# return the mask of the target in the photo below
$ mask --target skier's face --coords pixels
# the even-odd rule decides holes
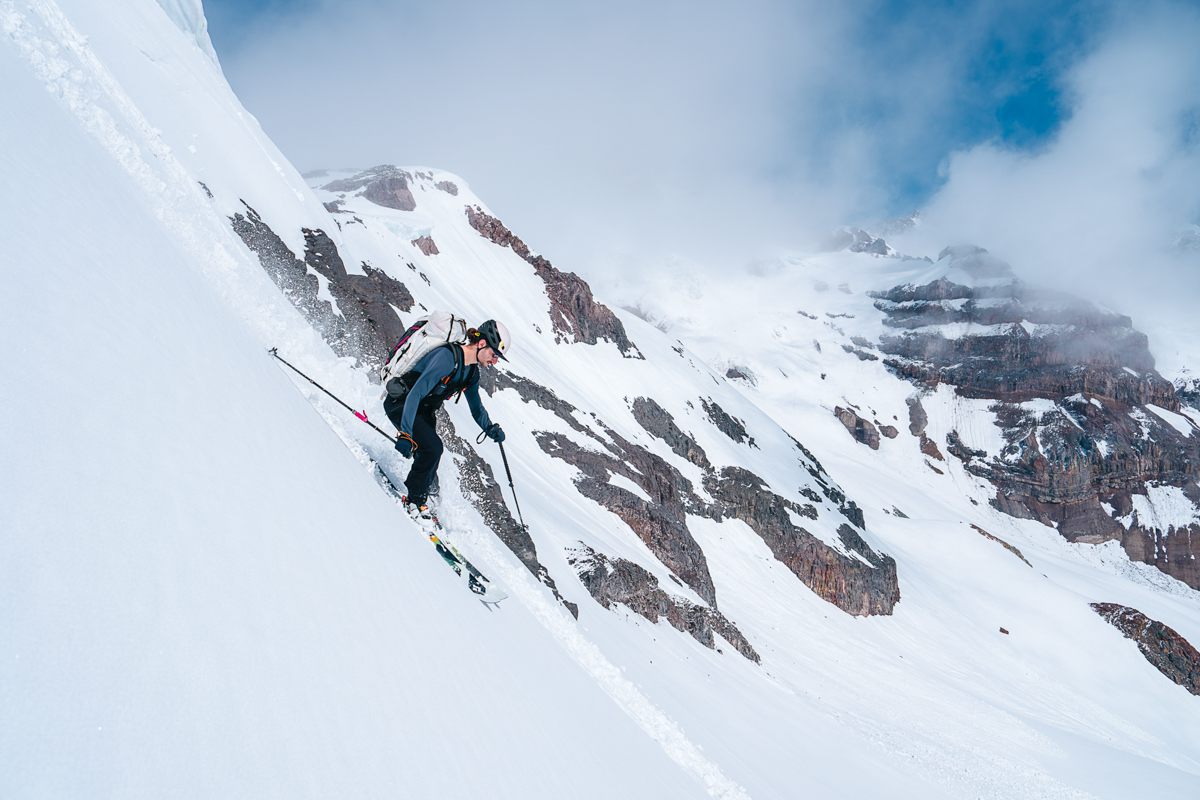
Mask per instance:
[[[477,352],[478,363],[482,366],[492,366],[499,360],[497,355],[493,349],[484,343]]]

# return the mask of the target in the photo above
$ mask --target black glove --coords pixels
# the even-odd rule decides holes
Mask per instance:
[[[401,432],[396,441],[395,448],[404,458],[411,458],[417,447],[415,441],[407,434]]]
[[[497,443],[503,442],[505,438],[505,435],[498,423],[493,423],[484,430],[485,434]]]

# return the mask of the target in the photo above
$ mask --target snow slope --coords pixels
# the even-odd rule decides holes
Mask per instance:
[[[613,344],[556,343],[543,285],[524,260],[478,235],[462,208],[481,203],[461,178],[425,168],[411,213],[345,197],[347,214],[332,215],[236,101],[213,62],[150,0],[99,3],[35,1],[31,8],[0,3],[0,68],[10,112],[0,124],[6,178],[2,362],[10,390],[0,402],[2,466],[0,580],[0,796],[324,796],[675,797],[1191,797],[1200,774],[1200,700],[1166,680],[1086,602],[1124,602],[1200,642],[1197,593],[1102,549],[1070,545],[1045,527],[992,514],[983,484],[952,465],[940,477],[926,468],[907,433],[868,454],[829,412],[844,401],[904,420],[906,387],[840,346],[881,324],[857,281],[898,283],[896,263],[848,253],[781,265],[768,275],[640,286],[633,297],[671,326],[670,337],[628,313],[617,311],[645,360],[624,359]],[[420,304],[506,320],[513,331],[512,368],[577,407],[576,421],[604,436],[598,421],[662,457],[696,483],[696,471],[635,423],[627,400],[653,396],[719,465],[747,464],[789,499],[808,481],[780,424],[808,447],[867,513],[868,543],[898,559],[902,599],[891,617],[853,618],[818,597],[790,573],[743,522],[688,519],[707,557],[720,607],[763,656],[759,667],[726,647],[718,654],[671,627],[593,603],[565,557],[580,540],[643,565],[677,596],[698,601],[617,517],[574,491],[575,470],[535,445],[535,429],[588,439],[508,389],[484,401],[506,431],[516,487],[541,560],[581,613],[576,623],[459,498],[453,469],[442,469],[444,516],[456,540],[512,597],[491,610],[468,595],[363,467],[369,456],[398,478],[406,468],[385,441],[265,356],[269,345],[379,421],[378,388],[348,359],[338,359],[279,291],[228,225],[246,201],[297,254],[304,250],[303,226],[327,231],[350,269],[364,261],[406,283]],[[744,421],[759,450],[733,443],[693,407],[704,396]],[[931,429],[986,430],[975,409],[950,398],[931,410]],[[730,298],[744,304],[746,321],[719,335],[689,320],[728,319]],[[972,522],[1018,546],[1034,567],[969,528]],[[755,387],[721,377],[735,361],[755,374]],[[427,257],[409,242],[427,234],[442,252]],[[460,405],[450,415],[467,438],[474,426]],[[497,475],[504,473],[495,447],[479,447]]]

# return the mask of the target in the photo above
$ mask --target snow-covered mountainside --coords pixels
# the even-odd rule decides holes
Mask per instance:
[[[198,2],[0,2],[0,71],[7,90],[0,142],[6,155],[3,449],[0,635],[0,795],[57,796],[780,797],[1190,797],[1200,776],[1200,595],[1186,563],[1196,474],[1187,396],[1160,378],[1128,319],[1026,289],[977,252],[951,249],[941,261],[904,260],[866,232],[851,232],[842,252],[781,260],[752,276],[651,275],[605,302],[578,276],[536,254],[459,177],[431,168],[384,166],[299,176],[232,95],[210,53]],[[498,447],[482,443],[463,404],[446,406],[439,511],[451,539],[511,597],[495,607],[473,600],[383,488],[408,469],[387,440],[268,355],[270,347],[388,431],[375,370],[404,326],[434,308],[511,327],[510,362],[484,374],[485,405],[505,429],[512,488]]]

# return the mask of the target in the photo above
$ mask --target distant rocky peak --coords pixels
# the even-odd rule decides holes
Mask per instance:
[[[881,256],[889,255],[891,250],[884,239],[874,237],[868,232],[859,228],[845,227],[833,232],[825,248],[831,252],[846,249],[858,253],[868,253]]]
[[[406,211],[413,211],[416,207],[415,199],[408,186],[413,179],[413,175],[392,165],[380,165],[359,173],[349,178],[336,180],[324,185],[322,189],[332,192],[357,192],[366,199],[380,206]]]

